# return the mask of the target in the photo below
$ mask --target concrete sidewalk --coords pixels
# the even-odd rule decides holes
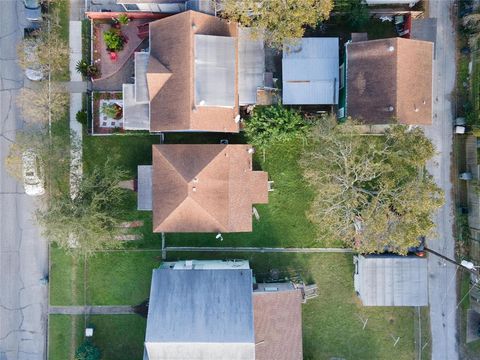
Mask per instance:
[[[173,251],[200,252],[237,252],[274,253],[355,253],[354,249],[344,248],[279,248],[257,247],[166,247],[162,250],[167,251]]]
[[[106,315],[113,315],[132,314],[135,312],[131,306],[50,306],[48,310],[49,314],[78,315],[85,315],[83,314],[92,315],[99,315],[97,314]]]
[[[76,196],[77,189],[76,186],[77,180],[83,175],[82,156],[82,124],[75,120],[77,112],[82,110],[82,92],[70,92],[70,128],[74,138],[72,142],[71,153],[70,178],[70,193],[72,197]],[[72,83],[77,84],[82,83],[83,80],[81,74],[78,73],[75,68],[77,63],[82,59],[82,44],[81,21],[70,21],[69,26],[70,60],[70,79]]]

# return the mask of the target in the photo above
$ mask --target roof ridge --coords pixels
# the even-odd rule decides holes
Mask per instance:
[[[159,149],[159,145],[153,145],[153,149],[160,155],[162,159],[164,159],[167,164],[174,170],[175,170],[175,173],[179,175],[179,176],[185,183],[185,185],[188,185],[188,182],[183,175],[179,172],[177,168]]]

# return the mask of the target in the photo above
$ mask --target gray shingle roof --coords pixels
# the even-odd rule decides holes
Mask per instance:
[[[428,305],[428,278],[427,259],[413,256],[378,255],[364,256],[361,255],[353,257],[356,264],[354,279],[355,290],[365,306],[424,306]]]

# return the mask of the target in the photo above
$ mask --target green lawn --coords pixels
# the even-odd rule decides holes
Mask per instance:
[[[128,171],[132,178],[136,176],[137,172],[137,166],[151,164],[152,154],[150,145],[159,143],[159,136],[147,135],[113,135],[111,136],[85,136],[83,140],[83,155],[85,171],[88,171],[94,167],[103,164],[108,158],[120,167]]]
[[[102,360],[140,360],[143,356],[143,343],[145,339],[146,323],[146,319],[138,315],[95,315],[88,318],[88,323],[94,326],[94,332],[93,341],[102,351]]]
[[[87,299],[87,303],[93,305],[136,305],[148,298],[150,291],[150,285],[152,273],[152,269],[159,266],[161,259],[161,251],[135,252],[122,252],[113,252],[101,253],[92,258],[88,261],[87,280],[88,278]]]
[[[82,316],[58,315],[50,315],[48,320],[49,334],[49,347],[48,360],[60,360],[73,359],[76,350],[83,339],[84,323]]]
[[[74,257],[68,255],[61,249],[51,246],[50,252],[51,266],[49,278],[50,278],[50,305],[79,305],[84,304],[84,264],[83,259]]]

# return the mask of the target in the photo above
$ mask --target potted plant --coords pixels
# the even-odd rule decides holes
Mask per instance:
[[[130,20],[127,14],[123,13],[121,13],[116,19],[119,24],[123,25],[127,25]]]
[[[102,105],[101,110],[100,108],[101,112],[102,113],[108,117],[118,120],[122,118],[123,114],[123,107],[116,103],[106,103]]]

